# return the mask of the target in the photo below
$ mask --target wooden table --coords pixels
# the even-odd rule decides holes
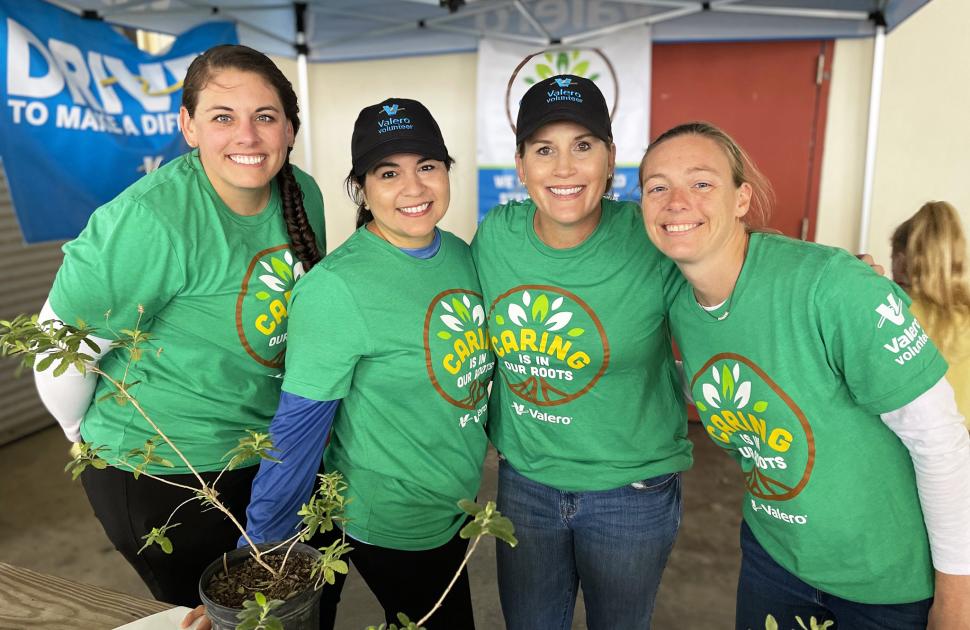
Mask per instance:
[[[174,607],[168,604],[127,595],[101,588],[78,583],[0,562],[0,630],[107,630]]]

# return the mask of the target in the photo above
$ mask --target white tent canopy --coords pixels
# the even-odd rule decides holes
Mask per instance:
[[[649,24],[654,42],[682,42],[875,37],[859,249],[865,252],[871,202],[885,35],[930,0],[712,0],[706,3],[687,0],[308,0],[299,3],[276,0],[49,0],[55,4],[90,17],[118,25],[175,34],[206,21],[223,20],[235,22],[241,42],[270,54],[297,58],[303,111],[309,112],[306,63],[476,51],[481,37],[532,44],[539,48],[561,45],[571,46],[624,29]]]

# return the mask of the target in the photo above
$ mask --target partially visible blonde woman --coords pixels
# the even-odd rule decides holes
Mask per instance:
[[[949,203],[942,201],[932,201],[924,204],[917,213],[897,227],[891,238],[893,279],[913,298],[912,310],[950,366],[946,376],[954,390],[958,406],[970,430],[970,288],[965,277],[967,244],[956,209]]]

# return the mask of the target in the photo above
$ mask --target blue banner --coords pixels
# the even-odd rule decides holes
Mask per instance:
[[[103,21],[83,18],[42,1],[0,0],[0,63],[4,63],[0,83],[0,155],[7,177],[13,203],[25,241],[30,242],[73,238],[82,230],[94,209],[108,201],[140,177],[188,149],[177,126],[182,81],[192,58],[213,45],[237,42],[235,27],[229,23],[208,23],[181,34],[168,52],[155,56],[142,51]]]

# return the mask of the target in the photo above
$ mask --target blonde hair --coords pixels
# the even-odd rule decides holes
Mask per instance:
[[[940,345],[947,346],[958,332],[958,324],[970,322],[970,287],[964,277],[966,253],[966,240],[955,208],[945,201],[932,201],[924,204],[917,213],[896,228],[891,238],[893,255],[905,254],[905,273],[908,280],[907,292],[924,307],[923,323]]]
[[[741,219],[747,229],[760,231],[767,226],[774,194],[770,182],[756,166],[750,157],[730,135],[712,124],[701,121],[695,121],[676,126],[664,132],[649,145],[639,166],[639,182],[643,182],[644,170],[647,159],[653,150],[666,141],[683,135],[695,135],[707,138],[715,142],[724,150],[730,165],[733,183],[736,187],[740,187],[743,183],[747,183],[753,188],[748,213]]]

